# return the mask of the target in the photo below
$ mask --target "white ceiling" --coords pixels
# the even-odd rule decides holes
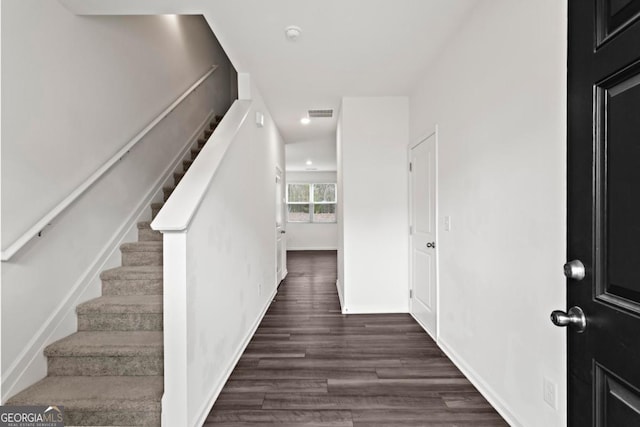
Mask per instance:
[[[294,0],[219,0],[207,4],[206,17],[239,72],[248,72],[256,82],[286,143],[335,138],[336,119],[314,119],[306,127],[299,122],[309,109],[333,108],[338,114],[342,96],[367,96],[408,95],[447,40],[455,31],[477,0],[324,0],[320,1]],[[302,36],[295,42],[287,41],[283,30],[289,25],[296,25],[302,28]]]
[[[337,171],[336,141],[334,136],[329,138],[316,140],[290,143],[285,145],[285,158],[287,171]],[[307,162],[311,162],[310,166]]]
[[[462,24],[478,0],[179,0],[59,0],[79,14],[147,14],[176,13],[203,14],[239,72],[249,73],[261,92],[281,133],[287,144],[335,139],[336,119],[342,96],[389,96],[408,95],[448,40]],[[300,118],[306,115],[307,109],[333,108],[336,114],[332,119],[315,119],[307,126],[300,125]],[[287,41],[283,30],[290,25],[302,27],[302,34],[297,42]]]

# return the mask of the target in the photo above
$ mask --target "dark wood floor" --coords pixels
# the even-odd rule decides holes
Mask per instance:
[[[281,286],[277,296],[210,413],[205,426],[506,426],[503,420],[408,314],[363,315],[341,315],[336,288],[336,251],[288,252],[288,276]]]

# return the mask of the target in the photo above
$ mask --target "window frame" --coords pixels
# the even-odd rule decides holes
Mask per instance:
[[[286,219],[287,223],[298,224],[337,224],[337,210],[338,196],[337,191],[338,191],[336,182],[286,182],[286,193],[287,217]],[[314,185],[334,185],[335,201],[331,202],[315,202],[314,197]],[[309,202],[289,202],[289,185],[306,185],[309,189]],[[335,221],[315,221],[315,214],[314,209],[315,205],[335,205]],[[309,208],[309,213],[308,220],[304,221],[291,221],[289,217],[289,205],[307,205]]]

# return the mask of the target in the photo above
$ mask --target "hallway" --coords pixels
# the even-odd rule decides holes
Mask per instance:
[[[282,283],[276,297],[206,420],[205,426],[454,426],[507,426],[504,421],[439,349],[433,341],[408,314],[365,315],[342,315],[336,289],[336,252],[332,251],[288,252],[288,276]]]

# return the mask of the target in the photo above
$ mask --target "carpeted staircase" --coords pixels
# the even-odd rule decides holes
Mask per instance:
[[[48,360],[48,375],[44,379],[11,398],[6,405],[64,405],[65,425],[120,426],[159,426],[161,421],[161,399],[163,392],[163,291],[163,246],[161,233],[150,229],[150,222],[139,222],[138,227],[138,242],[121,244],[122,266],[101,272],[102,296],[77,306],[78,332],[47,346],[44,352]],[[195,148],[191,150],[191,159],[183,162],[184,172],[174,173],[175,186],[179,182],[213,132],[222,117],[216,116]],[[164,203],[152,203],[151,209],[154,218]],[[166,202],[175,187],[163,187]]]

